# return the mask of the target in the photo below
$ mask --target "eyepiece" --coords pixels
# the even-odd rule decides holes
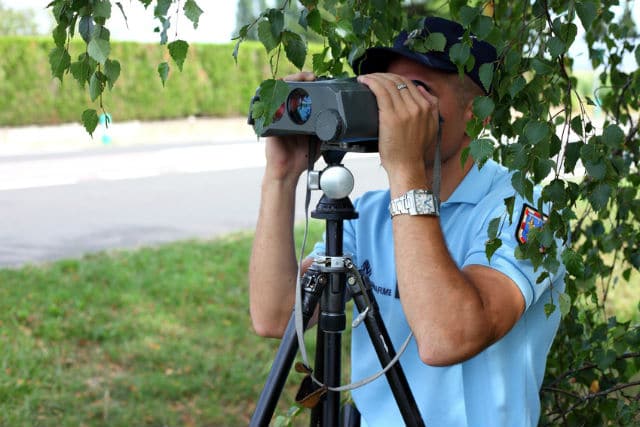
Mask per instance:
[[[287,111],[293,121],[298,124],[303,124],[307,122],[311,116],[312,106],[311,98],[306,91],[300,88],[297,88],[290,93],[287,100]]]

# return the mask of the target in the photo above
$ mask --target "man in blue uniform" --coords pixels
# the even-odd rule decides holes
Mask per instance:
[[[538,193],[530,202],[516,197],[513,219],[505,213],[504,199],[515,195],[508,171],[490,160],[480,169],[470,160],[461,165],[461,154],[471,141],[464,129],[472,116],[473,97],[486,93],[479,77],[479,66],[496,61],[495,48],[472,37],[475,66],[462,79],[449,59],[449,48],[463,38],[463,28],[454,22],[438,18],[426,18],[422,31],[400,35],[392,48],[371,48],[353,64],[359,81],[369,87],[376,96],[379,110],[379,158],[389,178],[389,190],[367,193],[354,204],[361,218],[345,223],[344,252],[354,254],[354,261],[370,278],[386,326],[397,349],[410,330],[415,338],[400,360],[427,426],[536,426],[540,413],[539,393],[547,355],[558,326],[559,312],[546,317],[543,305],[556,300],[563,289],[563,268],[539,284],[531,263],[514,258],[514,249],[526,239],[529,228],[540,224],[543,215],[536,210]],[[292,234],[295,186],[306,165],[307,144],[297,137],[268,139],[266,148],[267,164],[263,181],[261,207],[250,266],[251,315],[256,332],[265,336],[282,336],[294,304],[296,268]],[[391,426],[404,424],[384,376],[351,393],[366,426]],[[357,381],[381,369],[364,328],[356,328],[352,335],[352,377]],[[411,50],[411,40],[432,33],[442,33],[448,41],[444,52],[419,53]],[[485,251],[488,223],[495,217],[505,218],[499,236],[503,244],[488,261]],[[439,201],[433,194],[434,155],[439,132],[441,136],[441,184]],[[291,78],[301,80],[315,79],[311,73],[301,73]],[[417,200],[428,200],[417,209],[406,209]],[[314,252],[323,252],[320,243]]]

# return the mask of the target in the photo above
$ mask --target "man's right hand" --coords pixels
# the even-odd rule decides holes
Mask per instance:
[[[281,181],[297,182],[301,174],[306,170],[308,165],[309,143],[311,137],[307,135],[294,135],[290,136],[268,137],[266,143],[266,155],[267,165],[264,177]],[[316,78],[314,74],[310,72],[302,72],[284,77],[284,81],[314,81]]]

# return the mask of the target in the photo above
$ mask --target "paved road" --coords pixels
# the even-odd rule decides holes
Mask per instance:
[[[190,238],[212,238],[231,231],[253,228],[257,216],[261,176],[264,165],[262,144],[253,138],[230,143],[214,142],[158,144],[42,154],[28,154],[0,156],[0,267],[15,267],[20,265],[80,256],[85,253],[116,248],[130,248]],[[353,198],[367,190],[385,186],[385,177],[376,155],[348,154],[345,163],[354,173],[356,183]],[[303,217],[304,186],[300,183],[297,213],[299,219]]]

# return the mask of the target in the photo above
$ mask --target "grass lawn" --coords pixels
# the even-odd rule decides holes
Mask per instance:
[[[211,242],[190,241],[136,251],[107,253],[15,270],[0,270],[0,427],[44,426],[238,426],[247,424],[277,349],[279,341],[260,338],[252,332],[248,311],[247,267],[252,235],[239,234]],[[279,412],[285,414],[291,404],[299,378],[293,374],[294,381],[281,400]],[[322,234],[322,223],[313,224],[308,249]]]
[[[247,425],[280,342],[257,337],[251,329],[248,310],[247,268],[252,236],[246,232],[210,242],[190,241],[131,251],[106,253],[14,270],[0,270],[0,427],[47,426],[123,426],[234,426]],[[625,287],[620,285],[610,297],[609,308],[615,310],[617,304],[639,322],[637,308],[640,292],[638,283]],[[278,414],[285,414],[291,406],[300,377],[291,374],[289,386],[280,400]],[[307,249],[322,236],[323,222],[313,221]]]

